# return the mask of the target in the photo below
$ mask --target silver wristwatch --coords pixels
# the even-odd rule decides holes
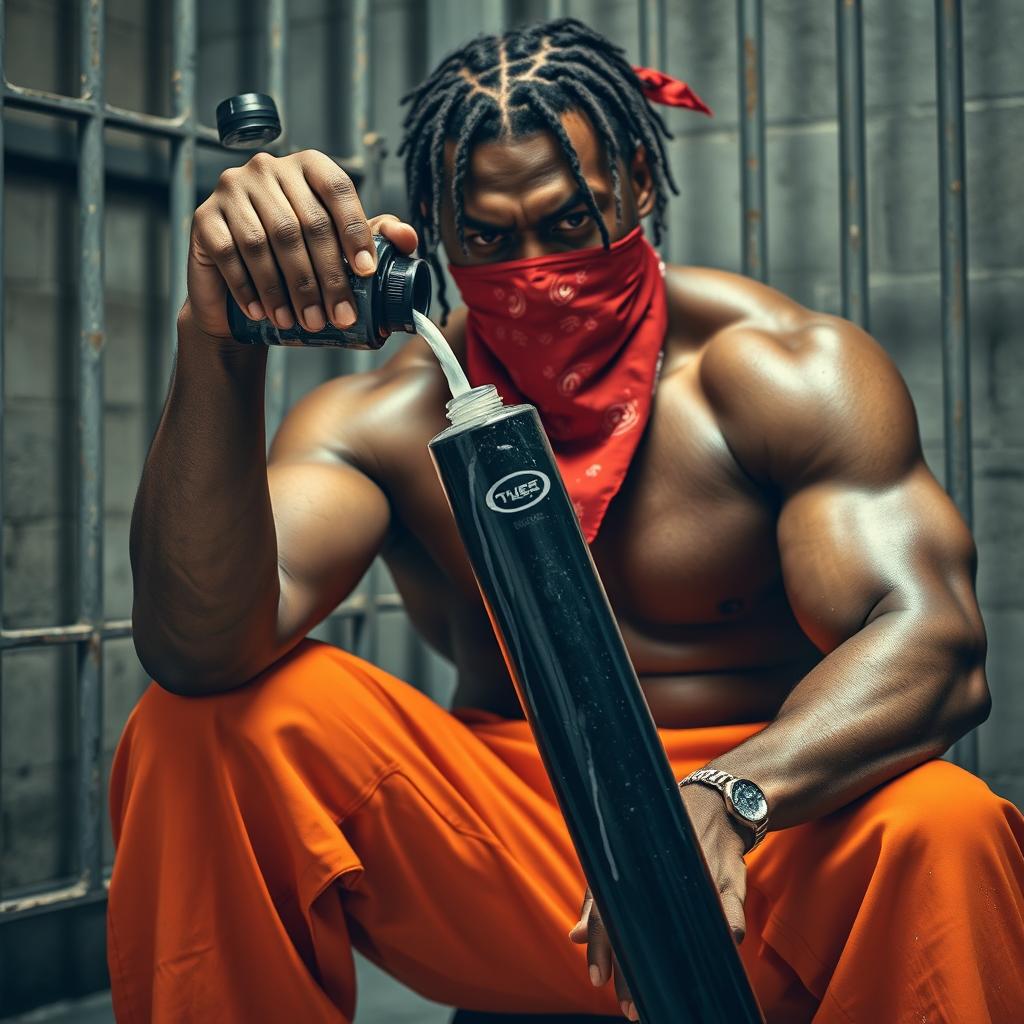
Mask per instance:
[[[745,852],[750,852],[762,841],[768,830],[769,813],[767,800],[762,789],[749,779],[739,778],[714,768],[706,767],[693,772],[679,782],[679,786],[694,783],[699,783],[716,789],[723,795],[728,812],[735,819],[752,831],[754,837],[752,843]]]

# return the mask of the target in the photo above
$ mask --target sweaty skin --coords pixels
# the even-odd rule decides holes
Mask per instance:
[[[668,727],[770,720],[768,728],[714,762],[717,767],[760,783],[769,801],[773,829],[821,816],[943,750],[988,715],[984,630],[974,594],[975,548],[962,519],[923,461],[914,409],[899,372],[879,345],[851,323],[806,309],[768,286],[719,270],[672,266],[666,272],[670,322],[651,419],[621,490],[612,502],[591,549],[656,723]],[[365,220],[352,190],[309,153],[278,160],[260,156],[232,175],[197,215],[174,383],[140,486],[132,533],[137,650],[153,677],[176,692],[191,694],[238,686],[288,651],[350,591],[377,552],[384,557],[416,630],[458,668],[454,706],[473,705],[515,718],[522,714],[426,448],[445,424],[446,383],[425,342],[415,337],[374,372],[328,380],[290,410],[262,465],[262,384],[266,355],[231,342],[222,320],[224,277],[238,299],[276,309],[289,299],[260,246],[260,219],[307,326],[343,300],[344,282],[312,247],[355,255],[371,227],[411,252],[416,233],[393,216]],[[576,188],[553,135],[539,134],[474,147],[465,199],[468,252],[460,250],[449,201],[442,204],[442,239],[456,263],[516,259],[601,244],[582,201],[564,212]],[[742,938],[745,834],[713,790],[691,785],[682,791],[737,938]],[[571,113],[563,119],[614,241],[652,209],[652,182],[641,148],[624,172],[624,217],[617,223],[607,162],[586,119]],[[590,963],[630,1001],[596,911],[588,901],[575,940],[588,942]],[[462,361],[465,309],[457,309],[444,331]],[[282,198],[290,199],[302,229],[282,230]]]

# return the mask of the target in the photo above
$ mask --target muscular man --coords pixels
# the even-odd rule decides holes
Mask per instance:
[[[321,153],[257,157],[227,173],[195,215],[175,374],[137,496],[132,533],[135,646],[154,682],[131,717],[114,763],[111,806],[119,852],[110,894],[109,948],[115,1007],[125,1021],[345,1021],[355,1012],[352,945],[423,994],[448,1004],[503,1011],[636,1013],[604,932],[571,847],[426,450],[445,423],[446,382],[422,338],[413,338],[376,371],[326,381],[292,408],[264,459],[264,350],[235,343],[224,320],[226,290],[253,315],[314,330],[354,318],[341,255],[362,275],[373,271],[372,231],[384,232],[403,251],[445,252],[468,305],[448,316],[444,333],[475,384],[490,381],[539,405],[671,764],[680,776],[707,764],[757,783],[768,799],[770,832],[760,845],[711,786],[681,787],[756,992],[770,1021],[1012,1021],[1024,1003],[1024,819],[980,781],[937,757],[989,714],[984,631],[974,594],[975,550],[967,528],[923,461],[912,400],[881,346],[849,322],[808,310],[771,288],[722,271],[660,265],[637,225],[649,215],[659,227],[672,181],[661,140],[664,129],[619,48],[573,20],[477,40],[451,56],[410,98],[405,145],[412,224],[387,214],[366,218],[350,179]],[[305,635],[345,598],[377,554],[387,561],[415,629],[458,668],[450,712],[375,666]],[[619,413],[593,432],[594,394],[615,398]]]

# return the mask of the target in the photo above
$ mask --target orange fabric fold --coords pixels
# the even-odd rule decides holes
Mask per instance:
[[[449,713],[412,686],[345,651],[308,639],[241,690],[209,698],[180,699],[152,684],[127,722],[114,762],[109,801],[118,851],[109,900],[108,949],[116,1017],[123,1022],[347,1022],[356,1014],[353,947],[421,994],[444,1004],[488,1011],[619,1014],[612,988],[590,986],[583,947],[569,943],[585,882],[527,724],[468,709]],[[980,780],[943,761],[929,761],[822,820],[774,834],[748,856],[747,935],[740,952],[769,1022],[1006,1022],[1017,1020],[1024,994],[1020,965],[1024,946],[1024,818]],[[659,731],[675,772],[680,777],[762,728],[757,724]]]

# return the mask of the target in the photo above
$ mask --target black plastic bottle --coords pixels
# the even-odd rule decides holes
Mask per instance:
[[[414,333],[413,312],[427,313],[431,302],[431,277],[426,261],[398,254],[390,241],[376,234],[377,269],[372,276],[362,277],[347,269],[348,276],[355,303],[356,321],[343,330],[329,323],[319,332],[309,332],[295,320],[291,328],[281,330],[268,318],[258,321],[250,320],[229,293],[227,301],[228,324],[234,338],[242,343],[293,346],[327,346],[357,349],[379,349],[394,330]]]
[[[453,399],[447,406],[452,425],[429,442],[429,449],[472,565],[493,626],[588,881],[596,897],[642,1021],[654,1024],[750,1024],[762,1020],[666,755],[535,408],[530,405],[503,406],[493,386],[485,384]]]

